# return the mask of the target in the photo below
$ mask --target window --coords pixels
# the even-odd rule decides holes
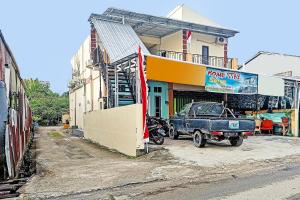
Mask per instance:
[[[148,92],[151,92],[151,88],[152,87],[148,86]]]
[[[184,106],[180,111],[178,114],[181,115],[186,115],[188,111],[190,108],[191,104],[188,104],[184,105]]]
[[[221,105],[216,105],[211,108],[211,113],[215,115],[219,115],[222,114],[223,110],[223,106]]]
[[[160,87],[154,87],[154,92],[157,93],[161,93],[162,92],[162,88]]]

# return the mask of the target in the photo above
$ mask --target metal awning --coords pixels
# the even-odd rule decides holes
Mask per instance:
[[[140,46],[143,53],[146,55],[150,54],[148,50],[144,44],[130,25],[126,24],[117,23],[103,20],[95,18],[92,18],[91,21],[96,30],[101,42],[106,50],[109,56],[111,64],[123,58],[131,55],[138,52],[138,47]]]
[[[223,28],[215,27],[194,23],[162,17],[153,16],[151,15],[133,12],[120,9],[113,8],[109,8],[102,14],[93,14],[90,16],[90,20],[95,19],[99,19],[107,21],[113,21],[113,22],[129,24],[134,30],[137,34],[141,35],[145,35],[158,37],[162,37],[181,30],[185,29],[190,30],[196,32],[208,34],[218,36],[227,37],[225,38],[233,37],[239,31]]]

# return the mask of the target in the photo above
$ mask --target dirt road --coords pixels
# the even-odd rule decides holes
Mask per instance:
[[[166,140],[166,144],[160,149],[138,158],[130,158],[108,150],[83,139],[71,136],[58,127],[40,128],[37,136],[37,174],[19,191],[23,194],[20,198],[25,197],[31,199],[147,199],[165,199],[163,195],[175,194],[182,190],[187,191],[191,188],[199,188],[224,181],[235,181],[239,178],[250,177],[260,173],[275,171],[300,164],[300,144],[299,138],[265,137],[254,137],[245,142],[241,148],[235,148],[224,145],[210,145],[204,149],[198,149],[192,146],[191,141],[187,138],[177,141]],[[267,143],[269,150],[281,148],[280,153],[272,151],[267,154],[263,147]],[[260,156],[257,147],[261,150],[264,156]],[[226,155],[221,157],[222,151]],[[294,148],[291,152],[290,148]]]

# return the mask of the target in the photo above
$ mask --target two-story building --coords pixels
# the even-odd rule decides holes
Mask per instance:
[[[215,93],[208,93],[205,89],[205,68],[198,65],[232,69],[237,69],[237,60],[228,57],[228,39],[238,33],[236,30],[226,28],[206,18],[184,5],[180,5],[170,12],[167,17],[161,17],[114,8],[109,8],[102,14],[92,14],[89,19],[91,26],[91,33],[72,59],[72,79],[70,83],[70,107],[71,125],[83,126],[83,114],[90,111],[127,105],[137,102],[138,97],[136,80],[136,55],[139,45],[146,58],[145,65],[148,82],[148,95],[149,115],[166,118],[178,111],[185,103],[202,100],[209,101],[223,101],[226,95]]]

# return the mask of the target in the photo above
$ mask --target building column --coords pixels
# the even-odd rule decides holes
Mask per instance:
[[[228,44],[224,44],[224,68],[228,67],[227,66],[228,58]]]
[[[173,87],[173,83],[168,83],[168,100],[169,112],[169,116],[173,116],[174,114],[174,105],[173,107],[174,101]]]

